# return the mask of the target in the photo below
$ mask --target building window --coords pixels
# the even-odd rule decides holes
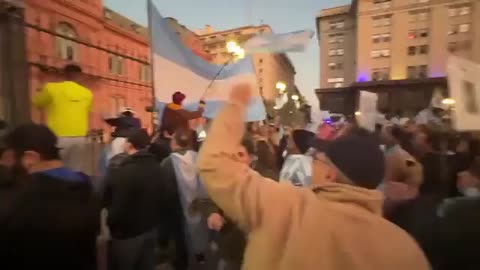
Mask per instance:
[[[464,6],[450,7],[448,13],[448,14],[450,17],[461,16],[469,15],[471,12],[471,7],[467,5],[468,6]]]
[[[390,49],[383,49],[381,50],[372,50],[371,53],[371,57],[373,58],[390,57]]]
[[[372,39],[373,43],[388,42],[392,41],[391,40],[391,36],[390,33],[386,33],[382,34],[377,34],[372,36]]]
[[[409,46],[408,49],[408,55],[409,55],[411,56],[416,54],[416,47],[414,46]]]
[[[419,47],[419,54],[428,54],[429,48],[429,46],[427,45],[422,45],[420,46]]]
[[[336,54],[336,50],[334,49],[330,50],[329,51],[329,56],[335,56]]]
[[[373,9],[376,10],[383,9],[387,9],[391,7],[391,0],[373,0],[373,5],[374,3]]]
[[[330,34],[329,37],[329,43],[343,43],[344,41],[344,37],[343,33],[338,33],[334,34]]]
[[[420,4],[427,3],[430,1],[428,0],[410,0],[410,3],[413,4]]]
[[[426,11],[414,11],[409,13],[409,21],[412,22],[427,21],[429,17],[429,13]]]
[[[56,37],[57,54],[61,59],[71,61],[77,61],[77,57],[76,42],[60,37]],[[68,23],[62,22],[57,25],[56,29],[56,33],[60,35],[65,36],[69,38],[78,38],[77,34],[74,28]]]
[[[259,60],[259,64],[262,64],[263,63],[263,59],[261,57]]]
[[[140,79],[141,81],[150,82],[151,80],[151,74],[152,74],[151,70],[151,66],[143,64],[140,64]]]
[[[326,81],[329,83],[342,83],[344,82],[344,78],[340,77],[336,78],[330,78]]]
[[[390,26],[391,24],[391,16],[389,15],[384,15],[386,16],[381,16],[373,17],[373,26],[375,27]]]
[[[428,66],[426,65],[421,65],[419,66],[408,66],[407,69],[407,78],[411,79],[424,78],[428,77]]]
[[[459,32],[461,33],[465,33],[469,32],[470,28],[470,24],[460,24],[458,28]]]
[[[382,68],[378,69],[373,69],[372,72],[372,81],[389,80],[390,78],[390,69],[388,68]]]
[[[408,36],[409,39],[425,38],[429,36],[429,30],[427,29],[419,29],[415,30],[410,30]]]
[[[118,56],[113,56],[113,55],[109,57],[109,70],[110,74],[119,75],[124,75],[124,60],[122,57]]]
[[[344,49],[337,49],[336,51],[336,55],[341,56],[345,55],[344,54]]]
[[[126,106],[126,102],[124,97],[120,96],[113,96],[112,98],[111,96],[110,113],[112,115],[118,115],[121,109],[125,108]]]
[[[330,62],[332,63],[328,63],[328,65],[331,71],[332,70],[342,70],[343,68],[343,63],[338,63]]]
[[[343,83],[335,83],[334,86],[334,88],[339,88],[343,87]]]
[[[335,20],[330,22],[330,29],[334,30],[335,29],[341,29],[345,27],[345,23],[344,20]]]

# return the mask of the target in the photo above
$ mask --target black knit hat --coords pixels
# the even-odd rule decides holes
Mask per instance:
[[[377,188],[383,179],[385,172],[385,164],[384,155],[380,148],[377,138],[371,133],[363,129],[356,129],[341,137],[329,143],[325,153],[327,157],[331,160],[338,169],[356,185],[364,188],[373,189]]]
[[[127,141],[132,144],[133,147],[137,150],[141,150],[147,148],[150,144],[151,139],[148,133],[145,129],[134,129],[136,130],[132,130],[130,136],[128,136]]]
[[[301,153],[304,154],[314,145],[315,134],[314,133],[307,130],[301,129],[297,129],[292,132],[292,138],[295,144]]]

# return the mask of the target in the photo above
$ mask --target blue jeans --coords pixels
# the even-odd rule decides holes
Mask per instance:
[[[121,239],[123,240],[112,239],[111,252],[112,250],[112,265],[114,270],[154,270],[156,266],[156,261],[155,252],[157,239],[157,235],[156,231],[151,231],[129,239]]]

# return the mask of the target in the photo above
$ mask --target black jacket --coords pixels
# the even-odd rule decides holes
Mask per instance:
[[[429,242],[425,243],[424,248],[426,255],[430,260],[434,270],[445,270],[456,269],[469,270],[480,269],[480,259],[478,255],[478,251],[480,243],[480,197],[469,198],[462,197],[447,200],[438,208],[438,218],[435,224],[425,229],[428,233],[433,234]]]
[[[66,269],[77,270],[87,270],[96,269],[96,240],[99,230],[100,222],[99,218],[100,208],[99,200],[94,196],[91,184],[87,178],[83,181],[71,181],[71,179],[60,179],[47,174],[40,173],[32,176],[26,176],[21,179],[16,179],[11,184],[2,186],[2,196],[0,200],[0,204],[5,204],[4,198],[8,198],[8,206],[2,209],[2,215],[0,221],[0,258],[2,269],[39,269],[62,270]]]
[[[108,222],[113,239],[128,239],[156,229],[163,222],[169,222],[165,217],[170,212],[172,193],[172,186],[162,180],[162,171],[160,165],[152,154],[145,151],[141,151],[127,158],[120,167],[107,173],[106,184],[112,186],[107,188],[107,190],[111,189],[111,196],[105,196],[107,201],[105,203],[109,211]]]

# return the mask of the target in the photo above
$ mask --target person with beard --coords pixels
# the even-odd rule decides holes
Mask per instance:
[[[85,175],[66,168],[60,159],[57,137],[50,129],[43,125],[27,124],[14,129],[6,138],[7,148],[13,150],[15,157],[15,164],[11,170],[12,184],[9,195],[11,199],[8,209],[4,209],[0,222],[0,259],[3,269],[13,269],[88,270],[96,268],[96,240],[99,230],[99,223],[100,203],[94,194],[89,178]]]

